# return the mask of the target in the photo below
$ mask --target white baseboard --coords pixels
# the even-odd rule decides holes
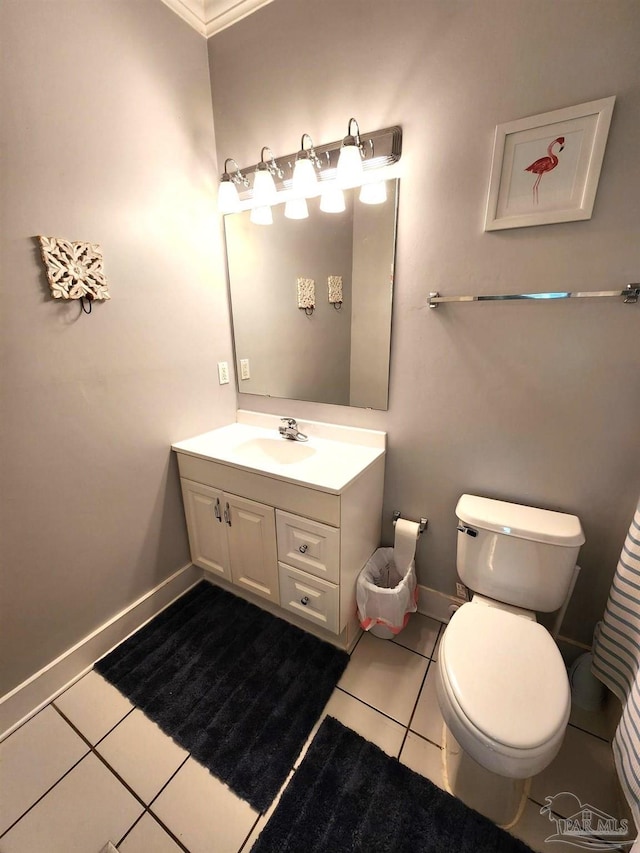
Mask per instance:
[[[4,696],[0,700],[0,742],[27,719],[38,711],[75,681],[89,671],[95,662],[165,608],[200,580],[203,574],[201,569],[189,564],[178,571],[111,618],[83,639]]]
[[[439,622],[448,623],[452,614],[450,608],[455,605],[457,608],[466,602],[464,600],[440,592],[422,585],[418,585],[418,612],[434,619]]]

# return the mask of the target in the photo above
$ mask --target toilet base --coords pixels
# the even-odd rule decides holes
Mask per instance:
[[[444,786],[446,790],[470,807],[479,812],[504,829],[508,829],[516,824],[524,811],[530,788],[531,779],[514,779],[501,776],[481,766],[460,746],[447,726],[443,723],[443,748],[442,753]]]

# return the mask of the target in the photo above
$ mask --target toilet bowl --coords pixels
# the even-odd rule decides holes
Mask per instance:
[[[552,637],[531,612],[474,595],[473,600],[458,609],[444,633],[437,662],[437,695],[445,726],[445,775],[450,791],[501,825],[511,825],[518,815],[526,797],[527,787],[507,780],[527,780],[548,766],[560,749],[570,713],[570,688],[564,662]],[[461,751],[474,761],[474,784],[469,784],[469,762],[465,765]]]

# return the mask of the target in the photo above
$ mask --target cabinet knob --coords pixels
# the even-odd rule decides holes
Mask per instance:
[[[310,599],[306,596],[304,596],[301,600],[301,604],[305,606],[308,604],[309,600]]]
[[[303,554],[307,552],[308,546],[307,544],[302,544],[304,545],[299,546],[299,552]]]

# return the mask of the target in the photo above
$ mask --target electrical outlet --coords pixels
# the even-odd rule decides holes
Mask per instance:
[[[468,600],[468,592],[466,586],[460,582],[456,582],[456,596],[461,599]]]
[[[240,374],[241,380],[248,380],[250,377],[249,359],[240,359]]]
[[[225,360],[224,362],[218,362],[218,366],[219,384],[229,384],[229,375],[228,364]]]

